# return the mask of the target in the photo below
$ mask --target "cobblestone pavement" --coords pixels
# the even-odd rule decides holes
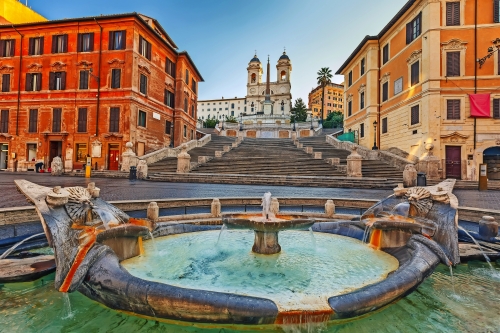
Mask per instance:
[[[14,183],[14,179],[25,179],[44,186],[82,186],[86,187],[88,182],[95,182],[97,187],[101,188],[101,197],[105,200],[126,200],[149,199],[178,198],[199,198],[261,196],[264,192],[269,191],[275,196],[302,197],[362,198],[367,199],[382,199],[393,193],[391,190],[361,189],[331,188],[317,188],[278,186],[254,185],[212,184],[176,183],[141,181],[130,181],[126,179],[98,178],[85,179],[85,178],[68,176],[54,177],[48,174],[24,173],[6,173],[0,172],[0,208],[30,205],[22,194],[18,192]],[[500,191],[454,190],[461,206],[500,210]]]

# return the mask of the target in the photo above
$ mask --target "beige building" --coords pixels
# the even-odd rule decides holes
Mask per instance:
[[[324,110],[324,115],[325,119],[331,113],[336,111],[343,112],[344,98],[344,85],[340,84],[330,83],[325,88],[325,100],[323,106]],[[321,104],[322,94],[323,90],[321,85],[311,90],[309,94],[308,99],[308,106],[311,111],[313,117],[317,118],[321,118]]]
[[[475,1],[425,0],[410,0],[382,30],[378,35],[365,37],[336,73],[345,76],[344,128],[359,132],[359,143],[366,147],[386,150],[395,147],[424,160],[435,160],[437,164],[435,177],[478,180],[479,163],[488,162],[489,179],[500,179],[500,64],[497,49],[500,44],[500,21],[498,1],[481,1],[475,16]],[[488,94],[490,109],[486,119],[471,117],[470,94]],[[481,62],[475,60],[488,55]]]

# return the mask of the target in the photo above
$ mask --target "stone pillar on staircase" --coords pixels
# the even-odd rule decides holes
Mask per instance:
[[[352,177],[361,178],[362,176],[362,156],[357,153],[357,148],[355,145],[352,149],[352,153],[347,157],[347,177]]]
[[[211,215],[214,217],[220,217],[221,215],[221,204],[219,199],[218,198],[214,198],[211,204]]]
[[[404,187],[415,187],[417,184],[417,172],[414,165],[413,164],[409,164],[405,166],[405,170],[403,172],[403,183]]]
[[[125,146],[126,146],[126,150],[122,155],[122,160],[121,171],[130,172],[130,166],[136,166],[137,161],[136,156],[132,149],[133,145],[131,142],[127,142]]]
[[[330,218],[331,218],[334,216],[335,212],[335,205],[333,201],[334,200],[327,200],[327,201],[325,205],[325,215]]]
[[[177,173],[189,173],[190,169],[190,156],[187,152],[187,146],[183,144],[181,149],[182,149],[181,153],[178,154],[177,159]]]
[[[137,178],[140,179],[146,179],[148,175],[148,166],[145,160],[139,160],[137,167]]]
[[[155,202],[150,202],[147,209],[147,218],[152,221],[155,222],[158,220],[159,216],[159,208],[157,203]]]
[[[429,180],[436,180],[441,178],[439,170],[440,161],[439,158],[433,155],[433,150],[434,146],[431,142],[425,145],[425,149],[427,150],[427,156],[419,160],[418,167],[418,171],[426,173],[426,178]]]

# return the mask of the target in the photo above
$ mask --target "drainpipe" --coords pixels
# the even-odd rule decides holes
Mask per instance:
[[[20,51],[19,66],[18,87],[17,105],[16,124],[16,136],[18,136],[19,122],[20,103],[21,99],[20,91],[21,87],[21,83],[22,63],[23,41],[23,39],[24,35],[23,35],[16,29],[14,25],[12,25],[12,28],[21,36],[20,43]]]
[[[477,22],[478,14],[477,16],[478,10],[478,4],[477,0],[475,0],[475,17],[474,38],[474,42],[475,44],[474,49],[475,51],[475,55],[474,59],[478,59],[477,50]],[[477,61],[475,62],[474,75],[474,92],[476,95],[477,91]],[[476,131],[477,127],[476,126],[477,122],[477,118],[475,116],[474,119],[474,152],[475,154],[476,146],[476,140],[477,142],[476,135]]]
[[[96,23],[100,28],[100,36],[99,51],[98,70],[97,81],[98,85],[97,94],[97,99],[96,120],[96,131],[95,135],[97,140],[98,134],[99,119],[100,99],[100,88],[101,68],[102,48],[102,41],[103,29],[102,27],[96,19],[94,16],[94,20]]]

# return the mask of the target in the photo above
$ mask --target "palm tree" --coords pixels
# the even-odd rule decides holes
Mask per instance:
[[[331,78],[333,77],[331,71],[328,67],[322,67],[317,73],[318,77],[317,78],[317,83],[322,86],[322,95],[321,116],[321,122],[323,121],[324,117],[324,107],[325,103],[324,99],[325,95],[325,88],[330,82],[331,84]]]

